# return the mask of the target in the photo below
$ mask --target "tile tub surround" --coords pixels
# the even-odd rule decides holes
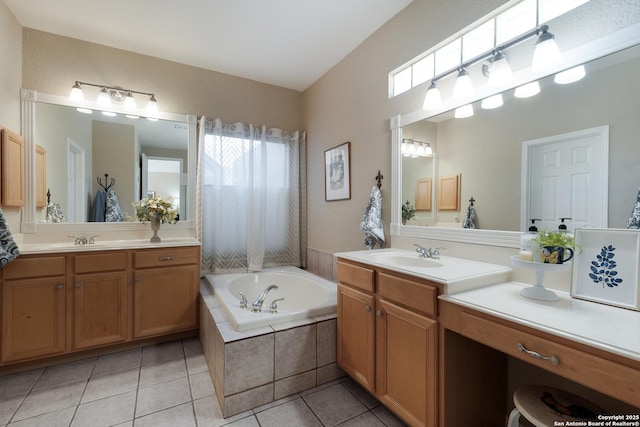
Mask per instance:
[[[344,372],[336,365],[336,323],[335,314],[258,328],[243,332],[235,332],[214,299],[209,286],[203,282],[201,289],[200,312],[200,339],[222,412],[225,418],[329,382],[344,376]]]

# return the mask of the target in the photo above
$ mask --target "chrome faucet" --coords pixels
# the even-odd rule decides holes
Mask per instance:
[[[420,257],[427,258],[431,258],[432,256],[431,248],[426,248],[420,245],[416,244],[413,245],[417,247],[416,250],[417,254],[418,253]]]
[[[270,285],[262,291],[260,295],[253,301],[252,306],[252,312],[260,312],[265,299],[269,291],[276,289],[278,289],[278,285]]]

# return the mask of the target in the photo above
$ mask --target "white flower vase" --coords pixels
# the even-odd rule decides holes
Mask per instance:
[[[153,235],[150,240],[150,242],[154,243],[161,242],[161,238],[158,235],[158,230],[159,232],[161,222],[159,217],[156,215],[151,215],[150,218],[150,222],[151,228],[154,234]]]

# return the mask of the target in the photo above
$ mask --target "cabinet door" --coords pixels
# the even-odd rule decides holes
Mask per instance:
[[[374,298],[370,295],[342,285],[338,285],[337,299],[337,361],[339,366],[349,375],[370,391],[375,392],[375,335]]]
[[[24,206],[24,199],[25,195],[24,186],[24,145],[23,138],[19,135],[6,129],[2,129],[1,134],[1,185],[2,189],[1,196],[2,205],[7,206],[20,207]]]
[[[65,300],[64,277],[17,280],[5,280],[2,287],[2,362],[14,361],[59,353],[65,351]]]
[[[36,145],[35,167],[36,185],[36,207],[38,208],[47,207],[47,195],[46,172],[46,151],[43,147]]]
[[[415,313],[383,300],[378,300],[376,315],[376,338],[377,342],[376,367],[376,394],[380,400],[411,425],[436,426],[437,380],[437,321]]]
[[[197,327],[197,302],[199,278],[197,265],[177,267],[157,268],[145,270],[136,270],[134,282],[134,337],[143,337],[190,329]]]
[[[74,311],[73,315],[74,327],[74,348],[79,349],[124,341],[127,337],[127,292],[126,271],[80,275],[75,276],[74,285]]]

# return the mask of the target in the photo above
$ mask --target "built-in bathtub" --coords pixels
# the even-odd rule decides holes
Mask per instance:
[[[336,284],[306,271],[293,267],[266,270],[256,274],[228,274],[207,276],[201,280],[200,317],[200,337],[205,357],[223,415],[228,417],[264,405],[282,398],[340,378],[346,374],[336,364]],[[279,288],[270,292],[265,300],[262,313],[251,313],[252,301],[270,284],[276,284]],[[286,298],[278,303],[278,313],[269,313],[272,300]],[[247,296],[247,309],[239,309],[240,301],[239,291]],[[241,324],[240,328],[246,330],[238,331],[232,322]]]
[[[282,268],[267,269],[258,273],[207,275],[206,278],[213,289],[214,297],[226,314],[229,321],[236,331],[246,331],[252,329],[336,312],[336,284],[306,271],[295,267],[280,267]],[[270,284],[279,287],[270,291],[264,301],[261,312],[252,312],[252,303]],[[247,297],[247,308],[240,308],[241,293]],[[276,303],[278,309],[274,313],[270,308],[273,300],[284,298]]]

